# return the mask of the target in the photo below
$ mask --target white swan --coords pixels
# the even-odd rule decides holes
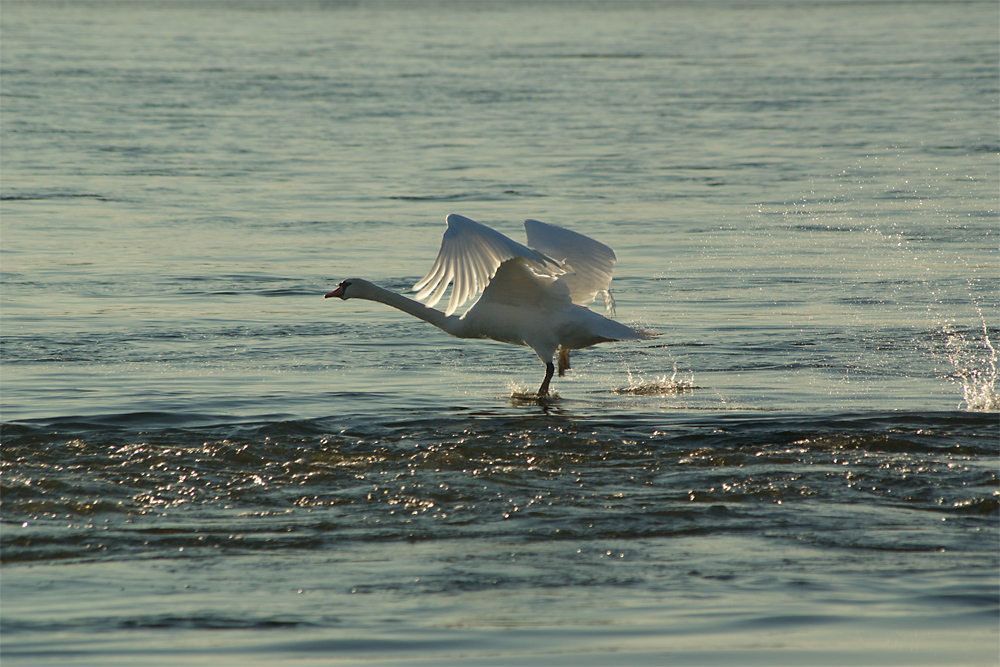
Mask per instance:
[[[609,288],[616,258],[611,248],[581,234],[533,220],[524,221],[529,248],[489,228],[461,215],[448,215],[447,227],[437,259],[428,274],[414,286],[418,299],[427,300],[425,305],[355,277],[344,281],[324,297],[359,298],[384,303],[419,318],[458,338],[484,338],[531,347],[547,368],[538,396],[547,397],[554,370],[553,357],[558,350],[559,376],[569,367],[569,351],[609,341],[647,339],[656,334],[625,326],[586,308],[600,292],[610,313],[615,306]],[[434,309],[453,279],[454,284],[446,313]],[[481,291],[481,296],[462,317],[452,315],[457,308]]]

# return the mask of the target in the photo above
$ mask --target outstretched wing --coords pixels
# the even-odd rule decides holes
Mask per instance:
[[[541,274],[559,275],[565,272],[558,263],[543,253],[524,246],[485,226],[461,215],[452,214],[447,217],[447,226],[438,255],[428,274],[414,285],[414,290],[418,291],[417,299],[426,301],[427,305],[432,307],[440,301],[453,279],[454,285],[445,314],[450,315],[470,298],[483,291],[502,263],[516,257],[524,259]]]
[[[568,284],[573,303],[584,306],[590,305],[598,293],[602,294],[606,310],[613,315],[614,301],[610,293],[610,285],[617,257],[611,248],[591,238],[571,230],[529,219],[524,222],[528,243],[531,248],[565,265],[567,273],[560,278]]]

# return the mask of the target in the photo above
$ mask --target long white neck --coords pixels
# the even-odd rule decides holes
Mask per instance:
[[[355,285],[353,297],[379,302],[398,309],[433,325],[454,336],[460,336],[461,317],[455,315],[449,316],[443,312],[432,308],[394,292],[384,289],[366,281],[357,280],[356,283],[363,283],[363,288],[359,290],[360,284]]]

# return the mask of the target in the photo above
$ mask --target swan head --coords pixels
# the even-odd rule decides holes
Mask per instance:
[[[338,297],[343,300],[351,298],[363,298],[368,291],[367,288],[372,284],[367,281],[359,279],[348,279],[341,282],[336,289],[326,294],[324,298]]]

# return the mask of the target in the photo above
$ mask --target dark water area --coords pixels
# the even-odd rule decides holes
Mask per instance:
[[[981,532],[991,528],[997,509],[994,416],[956,413],[841,415],[817,418],[807,425],[800,416],[740,415],[681,416],[667,419],[641,415],[580,419],[559,412],[525,416],[486,414],[457,409],[449,418],[411,416],[379,424],[363,419],[347,427],[342,419],[246,423],[207,427],[129,429],[123,423],[156,420],[158,415],[117,415],[104,419],[66,419],[45,425],[17,424],[6,427],[5,456],[5,501],[24,522],[4,550],[5,563],[62,559],[174,556],[173,550],[194,550],[193,556],[289,549],[325,549],[356,541],[503,538],[519,541],[663,538],[688,535],[766,534],[770,538],[818,546],[907,552],[961,550],[981,545]],[[164,520],[179,522],[180,530],[158,530]],[[221,534],[211,525],[224,516],[228,524]]]
[[[19,661],[98,663],[117,653],[144,664],[342,660],[392,663],[427,659],[492,664],[514,661],[607,664],[625,646],[627,663],[648,664],[668,656],[682,663],[896,661],[949,665],[956,653],[988,662],[989,642],[973,652],[957,643],[978,637],[996,621],[996,416],[971,413],[801,415],[768,413],[575,416],[562,407],[545,412],[453,410],[447,417],[429,417],[417,410],[378,423],[368,414],[324,419],[233,423],[167,426],[170,414],[129,414],[6,425],[4,439],[5,655]],[[907,636],[917,624],[927,640],[916,649],[888,638]],[[828,636],[860,633],[859,643],[831,649]],[[721,634],[743,648],[720,652],[711,639]],[[65,605],[66,595],[91,600],[83,609]],[[183,647],[169,644],[176,632],[194,635]],[[60,647],[41,637],[66,637]]]
[[[1000,654],[1000,426],[997,394],[999,145],[997,3],[655,2],[475,3],[5,2],[0,20],[0,363],[0,657],[4,665],[538,664],[543,665],[995,665]],[[322,298],[352,275],[405,294],[431,266],[449,213],[468,215],[521,242],[520,221],[531,217],[579,231],[615,248],[617,319],[660,336],[580,350],[546,402],[531,398],[544,370],[531,350],[487,341],[457,340],[383,304]]]

